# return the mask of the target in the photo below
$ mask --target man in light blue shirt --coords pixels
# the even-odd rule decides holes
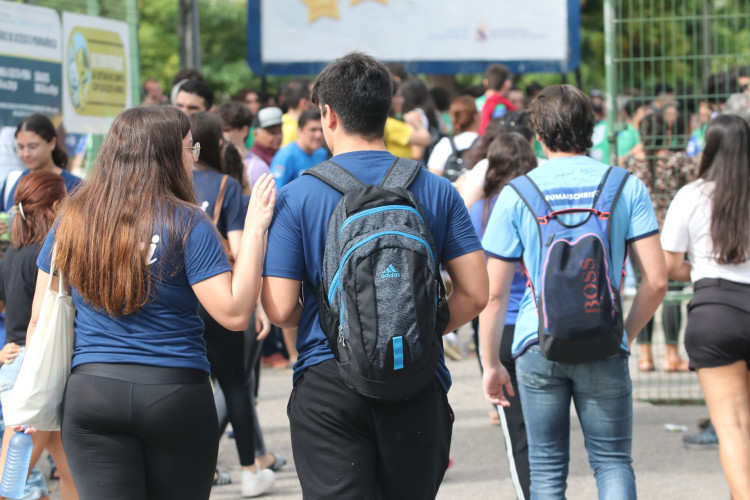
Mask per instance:
[[[575,364],[546,360],[539,347],[539,318],[533,289],[528,287],[521,303],[514,336],[513,349],[528,438],[532,498],[564,498],[569,457],[570,401],[574,401],[584,434],[590,463],[595,472],[600,498],[635,499],[636,493],[631,454],[632,436],[632,390],[627,362],[628,346],[653,314],[664,296],[667,285],[666,267],[658,235],[658,226],[647,191],[640,180],[631,175],[625,182],[610,219],[610,267],[614,270],[612,287],[619,290],[626,246],[643,274],[643,279],[625,322],[621,352],[599,360]],[[549,161],[528,173],[553,211],[577,207],[591,208],[609,167],[584,155],[590,147],[595,118],[590,103],[584,94],[571,85],[555,85],[545,89],[532,104],[530,111],[532,125]],[[509,405],[502,390],[513,392],[507,372],[500,362],[498,354],[510,288],[518,261],[522,260],[535,290],[539,291],[539,279],[542,272],[540,230],[534,215],[512,187],[505,186],[491,214],[482,244],[489,259],[490,299],[487,307],[480,315],[484,394],[492,404]],[[559,216],[568,227],[581,222],[583,215],[578,213]]]
[[[278,188],[282,187],[298,177],[307,169],[327,159],[329,155],[323,146],[324,141],[321,120],[320,109],[312,108],[305,111],[300,115],[299,122],[298,136],[295,141],[283,147],[274,155],[270,169],[273,174]]]

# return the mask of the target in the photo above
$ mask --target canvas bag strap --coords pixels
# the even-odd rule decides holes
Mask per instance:
[[[50,289],[55,271],[56,243],[53,247],[51,259],[50,264],[50,269],[47,287],[47,289]],[[58,293],[61,295],[66,295],[65,286],[65,281],[61,272],[58,277]]]
[[[219,191],[215,202],[212,220],[214,226],[218,227],[218,223],[221,212],[223,201],[225,194],[226,186],[228,175],[224,175],[221,181]]]
[[[345,168],[330,160],[328,160],[304,171],[302,175],[309,175],[317,178],[331,187],[343,194],[365,187],[365,185]]]

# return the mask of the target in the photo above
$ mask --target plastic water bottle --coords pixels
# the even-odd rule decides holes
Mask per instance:
[[[14,434],[10,441],[1,481],[0,482],[0,495],[12,499],[22,499],[24,488],[27,479],[32,451],[33,445],[32,439],[30,435],[20,431]]]

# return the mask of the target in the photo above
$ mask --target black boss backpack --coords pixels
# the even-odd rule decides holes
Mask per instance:
[[[614,209],[630,174],[624,169],[610,166],[594,194],[593,202],[587,205],[584,200],[580,207],[553,210],[545,195],[528,176],[518,177],[509,183],[534,216],[539,230],[539,258],[542,265],[538,276],[530,278],[539,318],[539,337],[542,353],[549,360],[570,363],[580,363],[603,359],[619,352],[623,336],[623,317],[619,289],[615,287],[617,275],[622,272],[622,264],[612,263],[610,226]],[[560,217],[567,214],[584,214],[585,218],[576,224],[565,224]],[[581,193],[558,193],[552,196],[577,196]]]
[[[405,400],[423,390],[433,379],[442,348],[442,334],[449,318],[444,286],[440,277],[434,242],[420,203],[408,188],[421,169],[419,162],[398,158],[388,171],[380,186],[367,186],[342,167],[329,160],[303,172],[321,180],[343,194],[329,220],[320,288],[318,293],[320,322],[346,385],[359,394],[370,398],[389,401]]]

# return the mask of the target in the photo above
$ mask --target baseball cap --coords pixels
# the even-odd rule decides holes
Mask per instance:
[[[254,126],[260,128],[267,128],[273,126],[282,124],[282,110],[277,107],[267,107],[259,110],[254,122]]]
[[[589,96],[591,98],[604,98],[604,95],[602,91],[598,89],[592,89],[591,91],[590,89]]]

